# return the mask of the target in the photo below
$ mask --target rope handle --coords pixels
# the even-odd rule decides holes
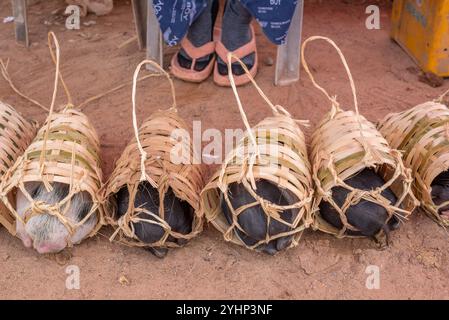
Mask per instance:
[[[65,82],[62,75],[61,71],[59,70],[59,66],[57,66],[57,70],[59,78],[64,89],[65,93],[67,97],[67,106],[72,107],[73,107],[73,101],[71,95]],[[48,45],[50,53],[50,54],[55,65],[57,64],[57,59],[54,52],[51,43],[52,38],[56,45],[57,39],[55,34],[51,31],[48,34]],[[58,48],[57,48],[59,51],[59,44],[58,42]]]
[[[324,88],[317,84],[310,70],[305,58],[305,49],[308,43],[317,40],[323,40],[327,42],[333,46],[336,50],[339,55],[347,73],[350,83],[353,95],[354,103],[355,110],[357,114],[359,114],[357,97],[354,83],[353,78],[347,63],[346,59],[340,49],[333,40],[329,38],[321,36],[312,36],[307,39],[303,42],[301,49],[301,61],[314,86],[318,89],[323,92],[323,93],[332,103],[336,103],[336,97],[331,97],[328,93]]]
[[[9,59],[6,60],[6,64],[1,58],[0,61],[0,68],[1,74],[5,81],[10,85],[11,89],[15,92],[20,96],[47,112],[49,112],[49,109],[42,104],[36,100],[29,97],[21,92],[14,84],[8,71]]]
[[[333,106],[338,108],[339,106],[338,102],[336,101],[336,97],[331,97],[327,91],[316,82],[310,70],[305,58],[305,49],[308,43],[317,40],[323,40],[327,42],[333,46],[336,50],[343,64],[348,76],[353,96],[354,106],[361,135],[363,138],[362,122],[361,124],[357,97],[356,90],[353,78],[345,57],[340,49],[333,40],[329,38],[321,36],[312,36],[305,40],[301,48],[301,61],[314,86],[319,90],[331,101]]]
[[[162,75],[165,75],[170,84],[173,102],[171,109],[176,110],[177,107],[176,102],[175,90],[173,81],[170,76],[160,65],[155,62],[151,60],[146,59],[139,63],[134,72],[133,78],[132,95],[132,116],[134,132],[137,143],[138,148],[141,155],[141,174],[140,181],[144,181],[147,180],[154,188],[158,188],[156,182],[150,177],[146,174],[145,163],[147,159],[147,154],[145,150],[144,150],[140,141],[136,113],[136,93],[137,79],[142,66],[146,64],[150,64],[151,65],[160,71]]]
[[[68,103],[71,103],[71,98],[66,86],[62,79],[62,76],[60,72],[60,48],[58,40],[55,34],[51,30],[48,34],[48,45],[51,55],[56,67],[55,72],[54,86],[52,98],[48,116],[47,121],[47,126],[45,130],[42,149],[39,162],[40,169],[40,173],[43,173],[44,164],[46,156],[46,148],[51,121],[51,117],[53,113],[57,94],[58,85],[58,81],[60,78],[67,93]],[[53,50],[52,45],[52,41],[55,47],[55,53]]]
[[[236,97],[239,108],[243,117],[245,114],[243,110],[241,102],[238,93],[235,83],[234,76],[232,72],[232,63],[236,61],[239,63],[254,86],[260,95],[266,102],[272,110],[273,114],[276,115],[281,113],[287,116],[291,117],[291,115],[286,109],[279,105],[274,105],[259,86],[250,73],[245,63],[237,56],[233,52],[229,52],[227,56],[228,60],[228,74],[232,88]]]
[[[232,64],[235,60],[240,64],[243,69],[255,88],[271,109],[275,116],[281,114],[291,117],[291,115],[286,109],[279,105],[274,105],[259,86],[253,77],[245,64],[242,60],[233,53],[229,52],[227,56],[228,60],[227,67],[228,65],[228,75],[232,89],[236,99],[239,109],[241,116],[251,141],[254,146],[256,150],[256,157],[260,155],[260,152],[255,138],[252,131],[245,112],[243,108],[242,104],[235,82],[234,76],[232,70]]]
[[[59,67],[60,53],[60,49],[58,41],[56,35],[51,30],[48,34],[47,42],[52,60],[56,67],[56,78],[60,77],[59,78],[63,86],[65,93],[67,97],[67,106],[72,107],[73,105],[73,101],[71,95],[60,71]],[[3,77],[14,91],[23,98],[29,101],[44,110],[52,114],[52,109],[56,99],[56,96],[58,81],[55,81],[55,86],[54,90],[50,109],[49,109],[37,101],[20,92],[14,85],[7,69],[9,60],[5,63],[0,58],[0,65],[1,73]],[[53,50],[52,41],[55,43],[56,54],[54,50]]]
[[[442,103],[445,97],[449,94],[449,90],[448,90],[445,92],[435,100],[437,102]]]
[[[235,82],[234,75],[232,71],[232,62],[237,61],[243,69],[255,88],[271,109],[274,115],[274,116],[282,114],[291,118],[292,117],[290,113],[280,105],[274,105],[258,85],[243,61],[233,53],[229,52],[227,56],[228,61],[227,65],[228,69],[228,75],[233,92],[237,102],[242,120],[243,121],[249,136],[251,142],[254,147],[255,151],[248,159],[248,165],[242,166],[241,176],[242,178],[245,174],[250,181],[252,187],[255,191],[257,189],[254,177],[252,173],[254,164],[255,164],[257,158],[260,158],[260,150],[253,133],[242,104]],[[219,180],[222,180],[224,173],[224,166]]]

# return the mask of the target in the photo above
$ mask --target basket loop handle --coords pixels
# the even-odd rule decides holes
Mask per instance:
[[[246,170],[247,172],[247,176],[250,180],[252,188],[255,190],[256,186],[255,180],[252,171],[253,167],[257,158],[260,158],[260,151],[253,132],[249,123],[245,112],[243,108],[241,100],[236,87],[234,76],[232,70],[232,65],[233,61],[237,61],[241,66],[252,83],[260,95],[265,101],[271,109],[274,115],[282,113],[287,116],[291,117],[291,115],[282,107],[278,105],[273,105],[273,104],[258,85],[250,73],[247,67],[240,58],[231,52],[229,52],[227,56],[228,61],[227,65],[228,67],[228,75],[232,89],[236,99],[239,109],[241,117],[249,136],[251,142],[255,149],[255,153],[251,155],[248,161],[248,166],[242,166],[242,176]]]
[[[323,40],[327,42],[333,46],[336,50],[344,66],[348,76],[353,96],[354,106],[361,135],[363,138],[363,133],[362,124],[360,120],[360,116],[357,97],[356,90],[353,78],[345,57],[340,49],[333,40],[329,38],[321,36],[312,36],[305,40],[301,48],[301,61],[314,86],[324,94],[331,102],[333,107],[338,109],[339,105],[336,100],[336,96],[331,97],[327,91],[316,82],[310,70],[305,58],[305,49],[308,43],[317,40]]]
[[[274,105],[259,86],[250,73],[245,63],[237,56],[233,53],[229,52],[227,56],[228,60],[228,74],[232,88],[238,104],[242,117],[247,121],[245,113],[242,106],[241,102],[235,83],[234,76],[232,72],[232,63],[236,61],[239,63],[254,86],[260,95],[266,102],[271,109],[274,115],[283,114],[287,116],[291,117],[291,115],[286,109],[279,105]]]
[[[234,76],[232,70],[232,64],[235,60],[239,63],[254,86],[260,95],[265,101],[271,109],[275,116],[281,114],[291,117],[290,113],[286,109],[279,105],[274,105],[258,85],[249,71],[247,67],[243,61],[233,53],[229,52],[227,56],[228,60],[227,67],[228,65],[228,78],[229,76],[231,86],[237,102],[241,116],[247,131],[250,139],[255,148],[256,152],[255,157],[260,157],[260,152],[256,140],[252,131],[245,112],[243,108],[241,100],[236,87]],[[249,162],[254,162],[255,159],[251,159],[253,160]],[[250,167],[252,166],[250,163]]]
[[[52,44],[52,39],[55,44],[56,50],[60,52],[60,49],[58,41],[56,35],[51,30],[48,34],[48,45],[51,57],[56,67],[57,75],[59,78],[64,89],[67,99],[67,103],[65,108],[70,108],[74,106],[72,97],[64,80],[62,74],[60,70],[60,65],[54,52]],[[59,85],[58,84],[55,80],[55,86]],[[52,99],[52,104],[56,103]],[[56,86],[53,91],[56,92]]]
[[[161,72],[161,75],[165,75],[170,84],[173,101],[173,106],[169,109],[177,111],[176,110],[177,107],[176,102],[175,90],[173,81],[170,76],[160,65],[155,62],[151,60],[146,59],[139,63],[134,72],[133,78],[132,95],[132,116],[134,132],[137,143],[138,148],[141,155],[141,174],[140,181],[144,181],[147,180],[154,188],[158,188],[156,183],[150,176],[146,174],[145,162],[148,156],[146,151],[144,150],[140,141],[136,113],[136,88],[138,79],[137,79],[142,66],[148,64],[150,64]]]
[[[46,150],[48,137],[50,129],[51,117],[53,113],[57,95],[58,85],[58,80],[60,79],[66,93],[68,102],[67,103],[67,107],[73,106],[71,96],[61,74],[60,69],[60,48],[58,40],[55,34],[51,31],[50,31],[47,38],[48,42],[48,45],[52,59],[55,65],[55,75],[53,93],[48,117],[47,118],[47,124],[44,135],[42,148],[40,156],[39,164],[40,168],[40,173],[42,176],[46,154]],[[55,49],[52,48],[54,44]]]

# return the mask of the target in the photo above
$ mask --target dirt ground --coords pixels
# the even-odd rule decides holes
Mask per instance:
[[[380,251],[372,240],[338,239],[318,232],[306,231],[298,247],[273,257],[252,252],[225,242],[217,231],[210,227],[184,248],[171,251],[163,261],[143,250],[110,243],[106,237],[111,232],[106,228],[99,235],[70,250],[71,259],[62,262],[50,256],[39,256],[36,252],[24,248],[20,240],[10,236],[4,228],[0,228],[0,298],[89,299],[99,298],[150,299],[312,299],[316,298],[333,299],[449,299],[449,234],[419,211],[404,226],[393,234],[391,247]],[[62,70],[75,101],[79,103],[92,96],[131,79],[134,67],[145,57],[134,42],[118,47],[135,35],[130,1],[118,1],[112,14],[102,17],[88,16],[81,21],[96,21],[95,25],[81,25],[81,30],[65,30],[63,18],[51,12],[64,6],[63,0],[37,1],[29,10],[31,47],[27,49],[15,43],[12,24],[0,23],[0,58],[10,58],[9,70],[17,86],[25,93],[49,106],[53,84],[54,69],[46,44],[46,34],[50,29],[56,32],[62,48]],[[306,1],[304,25],[304,36],[325,35],[335,40],[346,56],[355,79],[361,111],[369,120],[377,121],[390,112],[403,110],[436,97],[449,87],[448,80],[438,89],[418,81],[416,66],[389,37],[389,6],[381,6],[381,30],[365,29],[366,1]],[[216,87],[210,79],[201,85],[175,81],[180,114],[188,121],[201,119],[203,128],[239,128],[243,126],[231,89]],[[95,126],[101,139],[103,164],[106,178],[110,173],[114,163],[132,135],[130,86],[86,107],[85,111]],[[262,63],[257,81],[273,101],[286,107],[297,118],[310,120],[312,125],[306,132],[309,136],[313,127],[329,108],[329,103],[311,84],[304,72],[299,82],[289,87],[273,87],[274,67]],[[319,82],[338,96],[345,107],[352,108],[352,99],[347,78],[335,52],[323,43],[310,45],[307,55]],[[169,90],[165,81],[147,80],[139,85],[138,114],[140,119],[169,104]],[[0,78],[0,99],[14,106],[27,117],[41,121],[45,119],[46,114],[18,96]],[[254,124],[271,113],[250,85],[240,89],[250,122]],[[67,265],[77,265],[81,272],[81,290],[68,290],[65,285]],[[258,30],[259,60],[275,59],[276,49]],[[380,289],[368,290],[365,284],[368,276],[365,272],[369,264],[380,267]],[[10,1],[0,1],[0,18],[10,15]],[[170,48],[166,50],[166,63],[177,49]],[[61,93],[59,103],[65,102]]]

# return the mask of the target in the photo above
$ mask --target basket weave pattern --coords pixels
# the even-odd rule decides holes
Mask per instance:
[[[169,236],[179,239],[190,240],[202,231],[202,212],[200,207],[199,194],[204,184],[202,175],[201,166],[193,163],[178,164],[171,161],[171,152],[179,142],[171,136],[174,130],[179,129],[188,131],[188,127],[174,110],[156,112],[142,124],[139,130],[139,137],[144,150],[149,156],[145,162],[145,170],[157,187],[160,197],[159,216],[146,210],[133,206],[142,172],[140,166],[141,154],[137,146],[137,142],[135,138],[129,143],[118,160],[107,186],[106,199],[119,191],[124,186],[128,188],[130,208],[119,220],[116,216],[116,208],[111,208],[108,221],[117,229],[113,239],[118,235],[119,242],[134,246],[177,247],[177,243],[167,240]],[[164,219],[164,198],[168,188],[171,188],[178,199],[188,202],[195,212],[191,233],[183,234],[173,231]],[[133,223],[144,222],[160,225],[165,231],[165,235],[157,243],[145,244],[138,239],[134,232]],[[139,216],[143,213],[151,215],[155,220],[145,220]],[[188,144],[190,159],[191,162],[194,156],[192,146]]]
[[[101,164],[99,156],[100,147],[98,138],[92,125],[84,114],[71,108],[67,108],[61,112],[52,113],[47,119],[44,125],[38,132],[34,140],[3,179],[1,186],[3,202],[10,211],[15,219],[20,219],[24,224],[33,216],[45,212],[57,217],[61,223],[65,226],[71,235],[93,215],[98,213],[96,226],[90,235],[94,235],[103,223],[104,210],[99,195],[102,179]],[[41,182],[51,191],[51,183],[56,182],[67,184],[71,187],[68,196],[59,203],[52,205],[39,201],[34,201],[25,188],[26,182]],[[74,194],[83,191],[90,193],[93,204],[87,216],[81,221],[75,224],[64,216]],[[10,193],[15,193],[18,187],[32,205],[24,220],[19,216],[15,209],[15,204],[11,199]]]
[[[346,212],[350,206],[357,204],[363,200],[375,203],[385,208],[390,218],[394,215],[401,220],[406,219],[417,204],[411,189],[412,180],[411,171],[404,166],[399,152],[391,148],[376,127],[359,113],[356,90],[353,78],[346,60],[343,54],[336,44],[329,38],[318,36],[313,36],[304,41],[301,51],[301,57],[302,63],[314,86],[324,94],[332,104],[331,109],[318,126],[312,137],[311,149],[312,149],[313,174],[316,190],[316,195],[313,206],[314,220],[313,228],[341,237],[347,236],[346,230],[360,231],[348,222]],[[336,49],[347,73],[353,96],[355,112],[342,110],[336,98],[329,95],[327,91],[317,84],[309,68],[304,55],[307,44],[317,40],[324,40]],[[381,175],[386,182],[382,187],[367,191],[351,187],[344,181],[366,168],[372,168]],[[319,208],[321,201],[327,201],[338,213],[342,226],[340,230],[327,222],[320,216]],[[332,196],[332,189],[338,186],[342,187],[350,191],[341,207],[336,204]],[[380,193],[390,187],[397,197],[396,203],[392,203]]]
[[[439,102],[427,102],[405,111],[387,115],[379,124],[379,129],[386,138],[392,147],[402,151],[405,165],[412,170],[414,179],[413,190],[416,196],[420,201],[422,207],[429,216],[442,225],[448,227],[449,221],[443,218],[438,214],[438,210],[449,203],[445,202],[438,206],[433,203],[431,193],[431,185],[434,179],[441,173],[449,169],[449,110],[446,106]]]
[[[135,136],[127,146],[118,160],[105,189],[104,198],[109,207],[108,214],[108,223],[114,227],[115,231],[110,238],[111,241],[116,239],[120,242],[131,246],[150,247],[178,247],[177,239],[190,240],[199,234],[203,227],[203,214],[200,204],[199,194],[204,184],[202,167],[194,150],[190,139],[185,139],[193,136],[191,130],[177,113],[175,91],[173,82],[169,75],[157,64],[150,60],[144,60],[137,67],[134,73],[132,98],[133,106],[133,124]],[[161,72],[154,76],[165,76],[170,83],[173,101],[172,108],[155,112],[138,129],[136,114],[136,86],[138,73],[144,64],[150,64]],[[165,220],[164,199],[169,187],[179,200],[186,201],[194,211],[191,233],[187,234],[176,233]],[[148,181],[159,192],[159,210],[157,214],[142,208],[134,208],[134,202],[139,184],[144,181]],[[165,231],[164,235],[159,241],[150,244],[142,242],[135,234],[134,223],[148,223],[158,225]],[[118,191],[126,185],[129,195],[129,203],[127,212],[122,217],[117,217],[117,209],[113,198]],[[152,220],[141,217],[142,214],[151,215]],[[177,141],[181,137],[181,142]]]
[[[230,79],[240,112],[246,128],[244,136],[230,154],[226,158],[222,168],[217,172],[212,177],[202,192],[201,198],[207,220],[213,224],[224,236],[225,240],[244,246],[250,249],[255,249],[262,244],[266,244],[275,239],[287,236],[293,236],[290,248],[297,245],[303,231],[311,225],[311,206],[313,194],[311,171],[304,135],[299,126],[300,121],[296,120],[282,107],[278,105],[273,105],[251,76],[248,70],[241,60],[231,54],[228,57],[228,69],[234,61],[238,61],[259,93],[273,112],[273,116],[264,119],[252,129],[249,125],[233,79],[231,70],[229,70]],[[290,231],[269,236],[268,227],[265,239],[259,241],[251,246],[246,245],[236,233],[237,229],[245,233],[238,221],[239,215],[247,209],[259,205],[267,216],[267,227],[272,218],[289,227]],[[296,198],[298,202],[283,206],[274,204],[259,196],[256,192],[256,181],[264,179],[289,192]],[[228,189],[231,183],[242,184],[255,201],[239,208],[234,208],[229,200]],[[232,214],[232,224],[229,224],[222,210],[220,202],[222,194]],[[281,212],[290,209],[298,211],[291,222],[285,220],[280,216]]]
[[[11,168],[18,157],[22,155],[35,136],[37,131],[37,124],[26,120],[12,107],[4,102],[0,101],[0,176],[3,181],[3,175]],[[14,218],[6,207],[0,203],[0,222],[11,234],[15,234]]]

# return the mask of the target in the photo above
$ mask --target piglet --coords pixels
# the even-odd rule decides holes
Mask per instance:
[[[57,217],[45,212],[32,216],[25,224],[18,219],[16,223],[16,230],[18,236],[26,247],[30,248],[32,247],[42,254],[47,253],[56,253],[61,251],[68,246],[68,243],[75,244],[79,243],[90,234],[95,227],[98,220],[97,213],[92,214],[88,220],[71,235],[63,223],[61,223]],[[69,184],[53,182],[52,186],[52,190],[48,191],[42,183],[38,182],[26,182],[25,189],[34,200],[43,202],[52,205],[56,204],[65,198],[69,193]],[[69,204],[65,204],[70,206],[65,215],[72,225],[75,225],[84,219],[90,211],[93,204],[90,194],[86,192],[79,192],[74,194]],[[29,215],[30,203],[22,192],[18,190],[16,201],[16,211],[23,221]],[[64,207],[60,211],[62,212],[66,211]]]
[[[266,240],[267,230],[270,237],[293,230],[292,228],[272,218],[268,226],[267,216],[260,205],[256,205],[245,210],[238,215],[238,223],[245,232],[235,228],[236,235],[248,246],[252,246],[262,240]],[[291,205],[299,201],[289,191],[280,188],[266,180],[258,180],[256,183],[256,194],[268,201],[274,204],[282,206]],[[232,207],[236,210],[240,207],[255,202],[254,198],[241,183],[231,183],[228,188],[228,196]],[[259,245],[255,250],[273,255],[289,246],[292,241],[292,236],[284,236]],[[280,212],[281,218],[291,224],[298,214],[299,209],[290,209]],[[229,224],[232,224],[232,213],[222,193],[220,201],[222,210]]]
[[[431,185],[431,193],[432,199],[435,205],[440,205],[445,202],[449,201],[449,171],[444,171],[437,176],[433,181]],[[438,213],[445,219],[449,220],[449,204],[439,209]]]
[[[164,199],[164,218],[173,231],[183,234],[191,234],[194,215],[193,209],[188,203],[177,198],[170,187],[166,193]],[[154,188],[146,181],[139,184],[134,203],[134,208],[143,208],[159,217],[160,200],[158,191]],[[164,236],[165,232],[161,226],[143,221],[133,223],[136,237],[145,244],[152,244],[158,242]],[[129,193],[127,187],[122,187],[116,195],[117,205],[117,212],[119,218],[127,212],[129,203]],[[161,259],[166,256],[168,249],[161,247],[148,247],[148,250]],[[183,246],[187,241],[184,239],[179,239],[169,236],[167,240]],[[140,212],[139,217],[146,220],[157,221],[154,217],[146,213]]]
[[[364,236],[374,238],[382,229],[386,236],[387,245],[389,242],[389,233],[399,227],[399,220],[393,215],[390,220],[387,210],[384,207],[372,202],[363,199],[358,203],[347,208],[346,215],[347,219],[350,224],[360,231],[346,230],[346,234],[352,236]],[[381,187],[385,184],[384,180],[372,169],[365,169],[345,181],[349,186],[362,190],[372,190]],[[341,229],[343,225],[338,213],[332,205],[325,201],[321,201],[319,208],[321,217],[337,229]],[[331,189],[334,202],[340,207],[342,207],[350,191],[340,186]],[[388,187],[382,192],[382,196],[389,200],[391,204],[396,204],[397,198]]]

